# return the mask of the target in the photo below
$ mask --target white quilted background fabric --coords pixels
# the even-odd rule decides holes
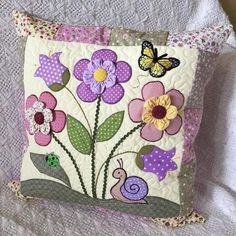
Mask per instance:
[[[0,79],[1,83],[0,90],[0,217],[0,235],[22,235],[26,236],[31,235],[59,235],[157,235],[214,235],[236,236],[236,181],[235,142],[236,138],[235,127],[236,114],[235,110],[236,102],[236,73],[235,68],[236,50],[228,47],[221,55],[214,77],[207,88],[205,102],[205,113],[196,144],[198,163],[198,170],[196,184],[196,208],[209,217],[207,223],[202,225],[191,225],[181,228],[172,230],[157,226],[151,222],[131,216],[120,214],[110,214],[74,205],[65,204],[61,205],[56,202],[38,201],[24,202],[15,198],[5,185],[9,179],[19,177],[20,163],[23,150],[22,129],[19,111],[22,105],[23,89],[20,68],[20,59],[17,53],[17,40],[10,14],[13,9],[24,10],[45,19],[76,24],[91,24],[115,26],[123,26],[129,28],[141,30],[156,30],[161,29],[173,31],[196,29],[213,24],[228,23],[228,19],[216,0],[149,0],[117,0],[109,1],[89,0],[85,1],[79,0],[75,1],[69,0],[1,0],[0,5]],[[233,33],[228,41],[232,46],[236,46],[236,41]]]

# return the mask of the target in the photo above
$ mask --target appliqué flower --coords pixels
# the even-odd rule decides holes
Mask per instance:
[[[77,94],[82,101],[87,102],[92,102],[96,100],[98,95],[102,94],[101,95],[104,102],[110,104],[114,104],[118,102],[123,98],[124,94],[124,89],[121,84],[126,82],[130,79],[132,74],[132,70],[129,64],[123,61],[117,61],[117,56],[115,52],[109,49],[100,49],[102,50],[95,51],[92,56],[90,61],[87,59],[82,59],[77,62],[74,68],[74,76],[82,82],[77,88]]]
[[[136,158],[136,164],[137,164],[139,168],[145,172],[149,172],[153,173],[157,176],[159,181],[165,180],[164,179],[169,171],[173,171],[177,169],[176,163],[171,159],[175,156],[176,152],[176,148],[172,148],[172,149],[167,151],[155,146],[149,146],[151,145],[147,146],[144,146],[139,152]]]
[[[165,93],[164,85],[160,82],[150,82],[143,86],[142,95],[143,99],[136,99],[132,100],[129,104],[129,113],[130,119],[134,122],[144,122],[145,124],[141,131],[141,137],[146,140],[151,141],[157,141],[161,139],[164,131],[171,135],[176,134],[180,129],[182,125],[182,119],[180,115],[178,115],[178,110],[183,106],[184,102],[184,96],[179,90],[173,89]]]
[[[42,146],[48,145],[51,141],[51,132],[56,132],[56,133],[60,132],[64,129],[66,122],[66,116],[64,112],[58,110],[54,110],[57,104],[56,98],[49,92],[42,92],[38,99],[35,95],[29,96],[26,100],[25,124],[29,134],[34,135],[36,143]]]
[[[43,79],[48,87],[53,91],[59,91],[65,87],[69,81],[70,77],[70,73],[68,69],[60,62],[59,58],[61,54],[61,52],[56,52],[51,56],[49,57],[43,54],[40,54],[39,58],[40,66],[36,71],[34,75],[35,77],[39,77]]]

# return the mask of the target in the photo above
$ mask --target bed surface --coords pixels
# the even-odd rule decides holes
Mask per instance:
[[[220,57],[214,76],[207,88],[205,100],[205,106],[209,112],[203,116],[203,120],[196,144],[196,148],[198,163],[198,170],[196,180],[196,208],[208,218],[207,223],[202,225],[190,225],[173,230],[158,226],[151,222],[140,220],[139,218],[118,213],[113,214],[68,204],[61,204],[44,200],[35,200],[27,202],[17,199],[6,186],[6,182],[10,179],[19,177],[20,168],[16,168],[21,161],[23,143],[21,137],[22,129],[19,118],[19,109],[22,103],[23,91],[20,69],[20,60],[17,54],[18,42],[14,29],[10,14],[13,9],[24,10],[45,19],[52,20],[74,24],[120,26],[141,30],[156,30],[161,29],[173,31],[191,30],[218,23],[228,23],[228,19],[216,0],[166,0],[162,1],[150,0],[148,6],[146,0],[117,0],[109,1],[89,0],[85,1],[59,0],[45,0],[27,1],[1,0],[0,5],[0,71],[1,75],[0,98],[0,230],[0,236],[15,235],[19,236],[38,235],[60,236],[69,235],[113,235],[177,235],[181,236],[196,235],[232,236],[236,235],[236,160],[235,156],[236,150],[236,71],[235,67],[236,57],[236,50],[231,47],[236,45],[235,35],[233,33],[228,42],[232,46],[226,46]]]

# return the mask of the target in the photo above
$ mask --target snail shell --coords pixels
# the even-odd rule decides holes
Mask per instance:
[[[141,178],[137,176],[133,176],[127,177],[127,173],[126,172],[123,168],[123,162],[121,158],[121,160],[117,162],[120,164],[120,168],[115,169],[112,175],[115,178],[120,180],[111,188],[110,192],[114,199],[127,203],[147,203],[145,199],[143,199],[147,196],[148,192],[148,186],[144,179]]]
[[[131,176],[127,178],[126,179],[124,183],[121,187],[121,192],[124,197],[130,200],[137,201],[138,201],[145,198],[147,196],[148,192],[148,186],[146,182],[141,178],[136,176]]]

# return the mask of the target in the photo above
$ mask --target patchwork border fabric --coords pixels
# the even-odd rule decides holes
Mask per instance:
[[[193,144],[199,128],[202,116],[204,88],[212,76],[218,54],[231,31],[231,26],[215,26],[203,29],[197,32],[169,33],[164,31],[154,32],[140,32],[121,28],[74,26],[48,22],[16,11],[13,13],[18,35],[26,38],[24,70],[25,102],[25,128],[27,132],[28,146],[23,159],[20,187],[17,191],[21,196],[43,198],[79,203],[85,205],[119,211],[140,216],[155,218],[157,222],[172,226],[184,225],[186,223],[205,221],[193,209],[193,186],[196,167],[196,160]],[[165,217],[167,221],[160,220]]]

